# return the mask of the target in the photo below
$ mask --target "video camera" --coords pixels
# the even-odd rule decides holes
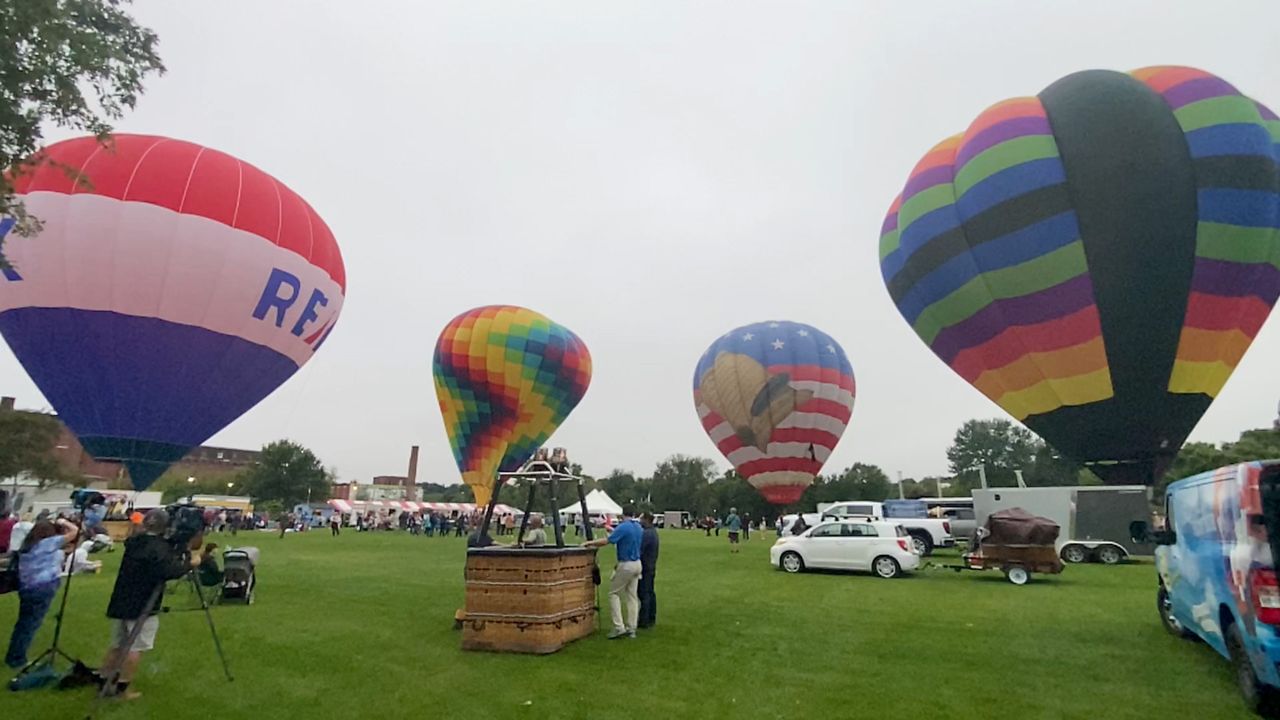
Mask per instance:
[[[82,512],[87,507],[105,503],[106,498],[102,493],[92,489],[85,488],[75,490],[70,494],[70,498],[75,509]]]
[[[169,517],[169,521],[166,537],[173,546],[178,549],[186,549],[193,538],[202,533],[206,528],[204,516],[204,509],[199,506],[188,503],[180,503],[165,507]]]

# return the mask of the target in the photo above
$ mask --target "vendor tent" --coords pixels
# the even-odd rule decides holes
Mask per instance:
[[[622,509],[604,490],[596,489],[586,495],[587,513],[592,516],[607,515],[611,517],[621,517]],[[576,501],[560,509],[561,516],[571,516],[576,517],[581,511],[581,504]]]

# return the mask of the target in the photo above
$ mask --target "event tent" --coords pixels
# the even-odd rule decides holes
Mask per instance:
[[[586,494],[586,501],[588,514],[594,516],[605,515],[616,518],[622,516],[622,509],[604,490],[596,489]],[[561,516],[570,516],[574,518],[581,513],[581,504],[576,501],[560,509]]]

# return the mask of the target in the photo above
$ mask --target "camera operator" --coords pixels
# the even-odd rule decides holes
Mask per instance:
[[[46,520],[36,523],[23,539],[19,552],[19,614],[14,626],[4,662],[11,668],[21,668],[27,664],[26,654],[59,588],[64,548],[72,548],[79,532],[78,526],[62,517],[53,522]]]
[[[188,557],[183,548],[176,546],[164,537],[170,521],[168,512],[162,509],[153,509],[146,514],[142,524],[142,532],[126,540],[124,554],[107,611],[107,617],[113,620],[111,645],[104,658],[101,673],[119,668],[116,685],[107,692],[128,699],[136,698],[140,694],[128,688],[143,654],[153,648],[158,625],[157,614],[161,608],[165,582],[179,578],[200,564],[200,556]],[[139,622],[141,626],[132,644],[127,646],[131,632]],[[142,617],[149,610],[149,617]]]

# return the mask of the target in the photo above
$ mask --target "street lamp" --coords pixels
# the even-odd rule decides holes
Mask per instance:
[[[195,482],[195,477],[190,475],[187,479],[187,483],[191,484]]]
[[[234,482],[228,482],[227,485],[228,490],[230,491],[230,489],[234,486]]]

